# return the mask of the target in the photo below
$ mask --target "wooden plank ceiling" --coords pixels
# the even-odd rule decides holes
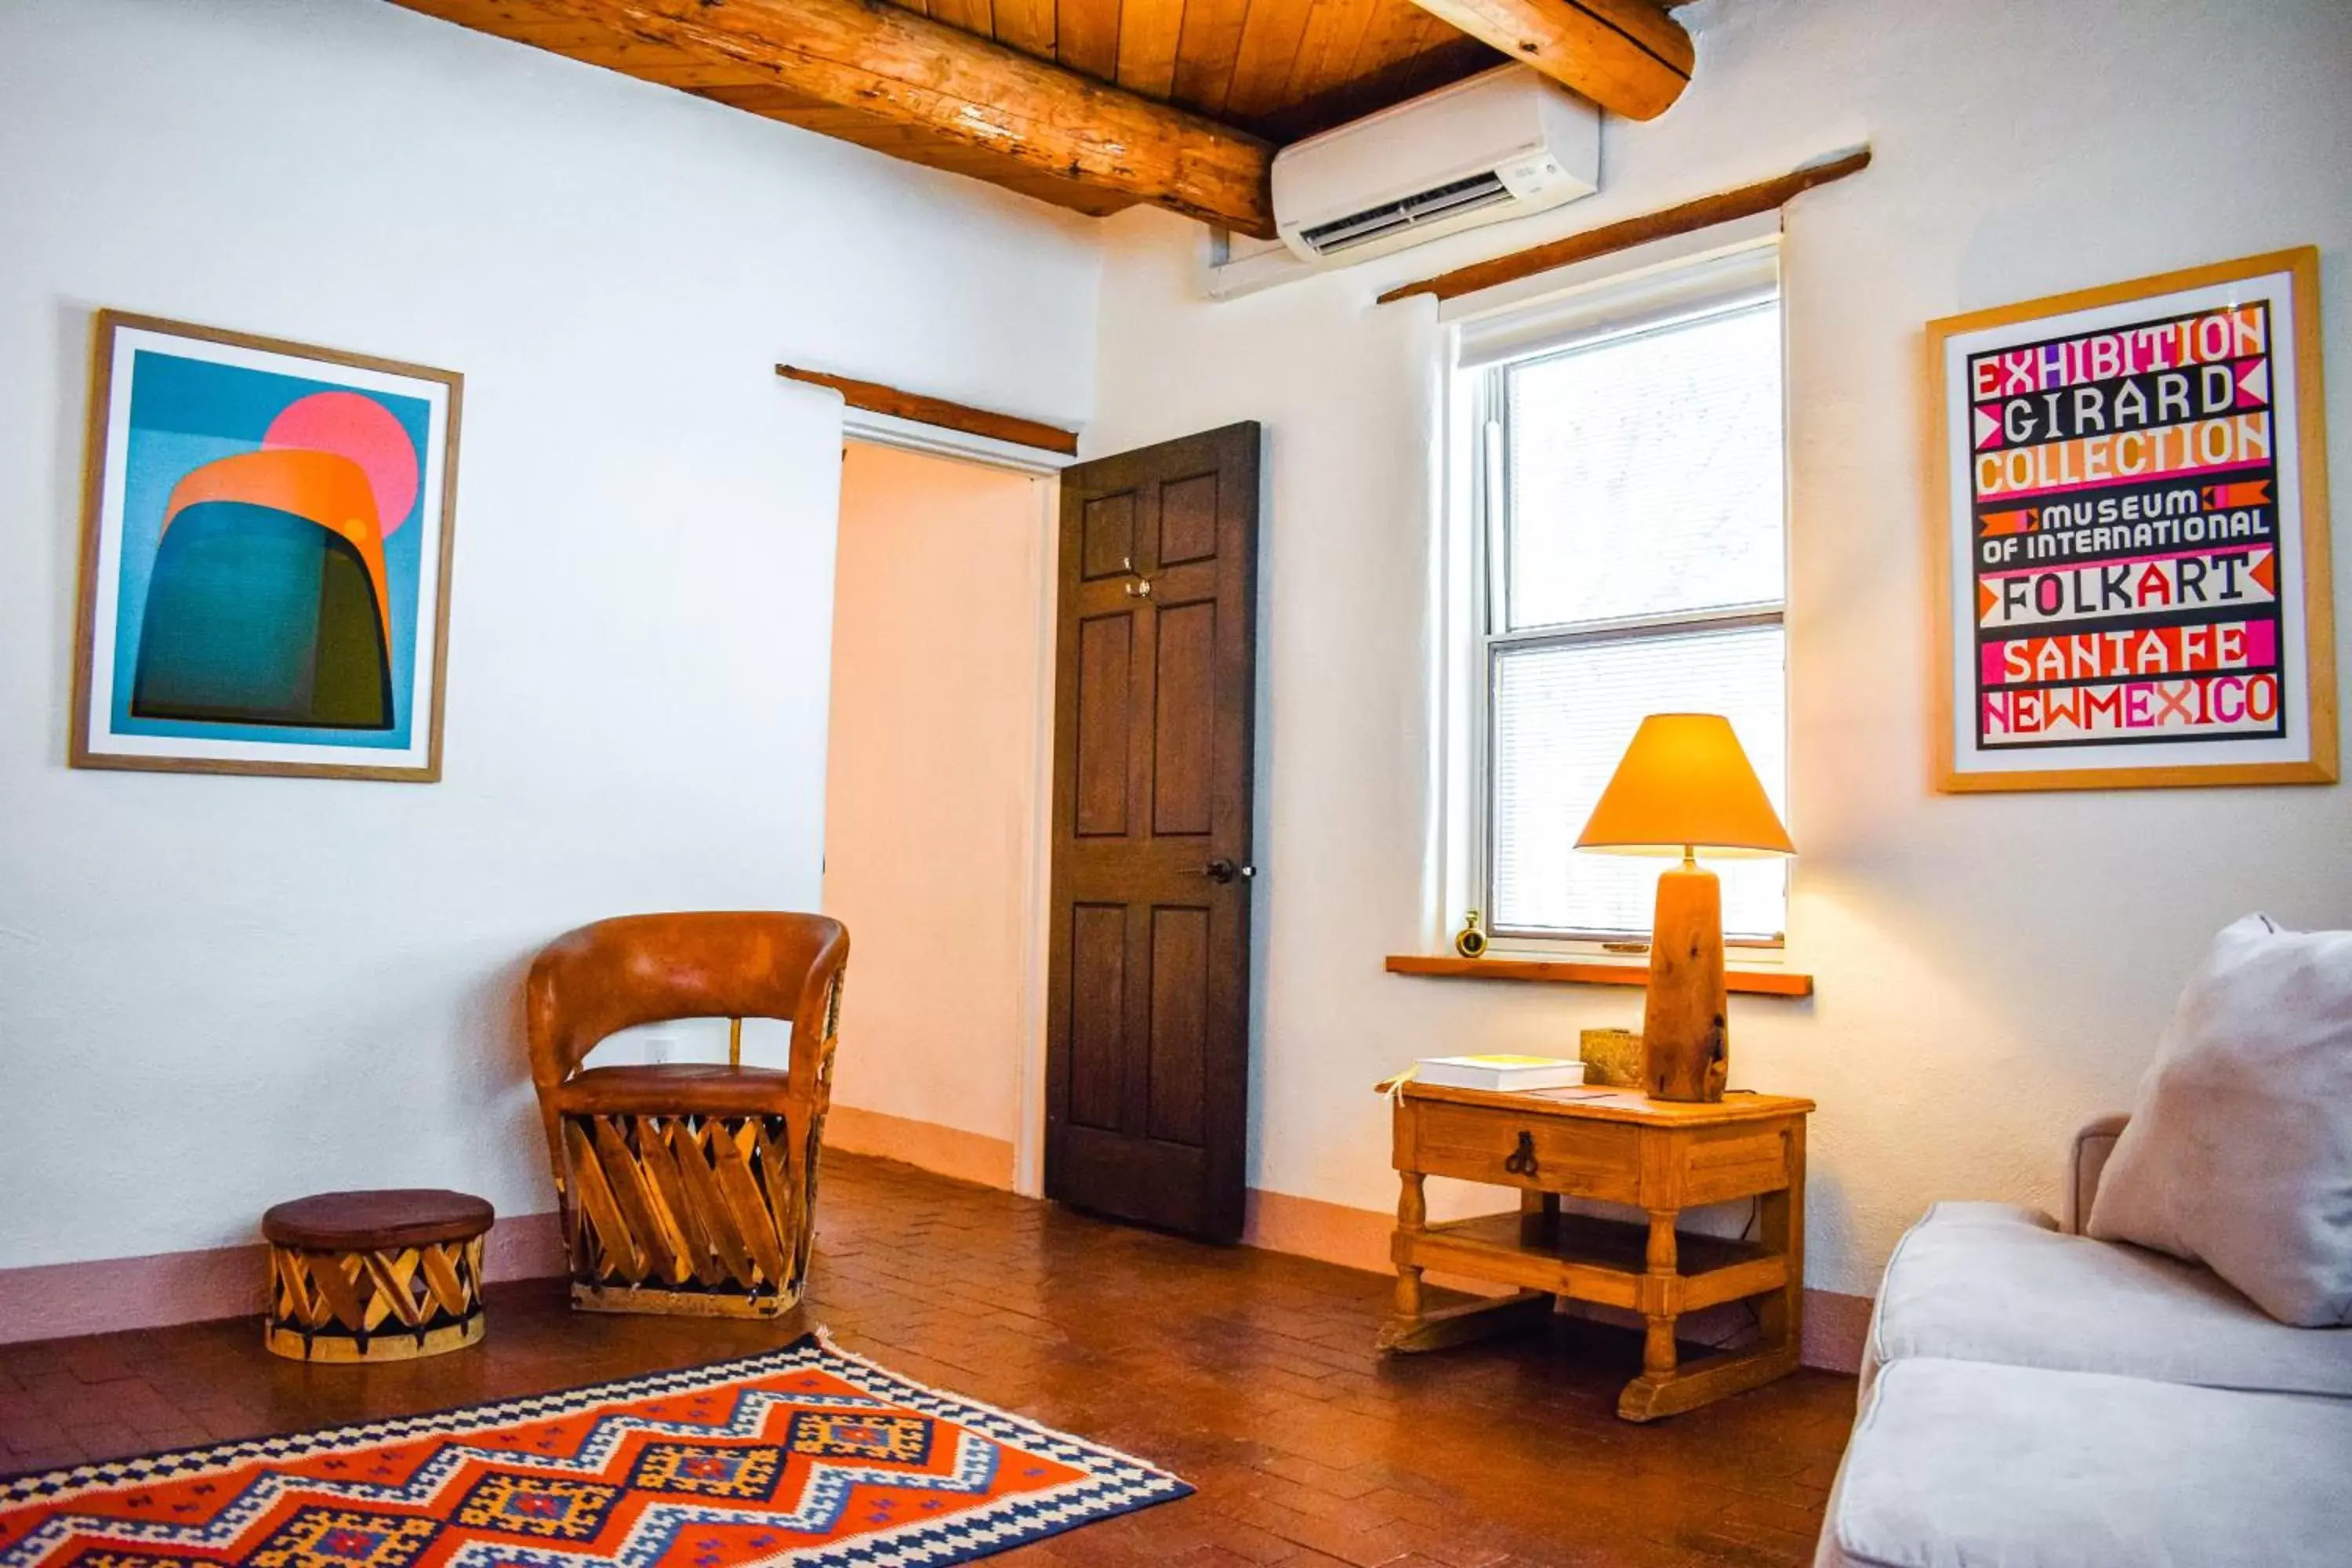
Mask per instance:
[[[1152,100],[1171,103],[1278,142],[1297,139],[1500,62],[1500,56],[1406,0],[915,0],[932,17]]]
[[[1097,216],[1145,200],[1260,235],[1269,233],[1262,166],[1272,149],[1492,67],[1507,58],[1433,13],[1442,9],[1558,76],[1552,57],[1578,47],[1560,43],[1559,17],[1599,34],[1654,79],[1621,105],[1607,100],[1616,78],[1580,84],[1628,113],[1656,113],[1689,73],[1688,40],[1654,0],[916,0],[901,8],[878,0],[394,0],[406,7],[921,163],[981,179]],[[1212,184],[1258,184],[1251,199],[1169,188],[1213,163]],[[1003,110],[1029,113],[1014,127],[972,125]],[[860,27],[888,37],[879,49],[855,49]],[[993,73],[1009,73],[1003,92],[969,91]],[[1089,142],[1108,141],[1118,156],[1097,160]]]

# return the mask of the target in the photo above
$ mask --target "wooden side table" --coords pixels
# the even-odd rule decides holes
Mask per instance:
[[[1639,1092],[1589,1088],[1503,1093],[1406,1084],[1395,1103],[1393,1163],[1402,1182],[1392,1253],[1398,1270],[1395,1315],[1381,1337],[1381,1349],[1402,1352],[1435,1349],[1540,1321],[1559,1296],[1639,1312],[1645,1321],[1643,1373],[1622,1392],[1617,1413],[1633,1422],[1680,1413],[1781,1377],[1798,1365],[1802,1325],[1802,1252],[1806,1119],[1811,1100],[1737,1092],[1714,1104],[1654,1101]],[[1762,1337],[1755,1347],[1680,1363],[1674,1331],[1679,1315],[1745,1298],[1756,1300]],[[1521,1212],[1429,1225],[1423,1187],[1429,1174],[1520,1189]],[[1749,1197],[1760,1200],[1755,1239],[1736,1242],[1676,1231],[1680,1210]],[[1421,1278],[1426,1268],[1521,1288],[1518,1295],[1425,1312]],[[1645,1212],[1646,1224],[1561,1214],[1561,1196],[1628,1205]]]

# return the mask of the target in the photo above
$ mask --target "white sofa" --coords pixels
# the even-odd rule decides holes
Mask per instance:
[[[1829,1505],[1815,1568],[2122,1568],[2132,1565],[2352,1565],[2352,1329],[2294,1329],[2273,1321],[2207,1269],[2134,1247],[2095,1241],[2076,1233],[2124,1119],[2108,1117],[2078,1134],[2069,1173],[2066,1226],[2036,1211],[1994,1203],[1939,1203],[1904,1237],[1888,1264],[1864,1352],[1857,1420]]]

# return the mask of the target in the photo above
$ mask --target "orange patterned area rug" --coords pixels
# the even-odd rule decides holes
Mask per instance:
[[[1191,1492],[1187,1483],[1124,1454],[901,1379],[813,1335],[771,1354],[499,1404],[59,1470],[0,1481],[0,1568],[895,1568],[960,1563]]]

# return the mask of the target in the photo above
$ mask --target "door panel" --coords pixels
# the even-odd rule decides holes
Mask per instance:
[[[1255,595],[1260,429],[1243,425],[1076,466],[1064,472],[1056,676],[1053,922],[1048,1020],[1046,1193],[1075,1205],[1214,1240],[1238,1239],[1242,1225],[1247,1103]]]
[[[1087,619],[1078,629],[1077,692],[1074,724],[1077,804],[1073,831],[1080,837],[1118,837],[1126,834],[1129,759],[1129,710],[1133,627],[1131,616]]]
[[[1135,498],[1132,493],[1111,494],[1086,503],[1083,515],[1081,555],[1084,579],[1090,581],[1126,576],[1135,546],[1134,531]]]
[[[1198,1147],[1204,1141],[1205,1130],[1206,997],[1210,989],[1210,910],[1163,906],[1153,910],[1150,1032],[1150,1071],[1147,1126],[1150,1138]]]
[[[1209,601],[1177,606],[1161,605],[1157,616],[1152,806],[1153,832],[1160,837],[1208,835],[1213,831],[1216,604]]]
[[[1071,911],[1072,993],[1070,997],[1071,1047],[1068,1078],[1071,1119],[1083,1125],[1115,1130],[1120,1125],[1123,1093],[1122,1043],[1126,1030],[1127,910],[1123,905],[1076,905]]]
[[[1161,486],[1158,561],[1162,567],[1208,559],[1217,553],[1216,509],[1219,478],[1213,472],[1176,480]]]

